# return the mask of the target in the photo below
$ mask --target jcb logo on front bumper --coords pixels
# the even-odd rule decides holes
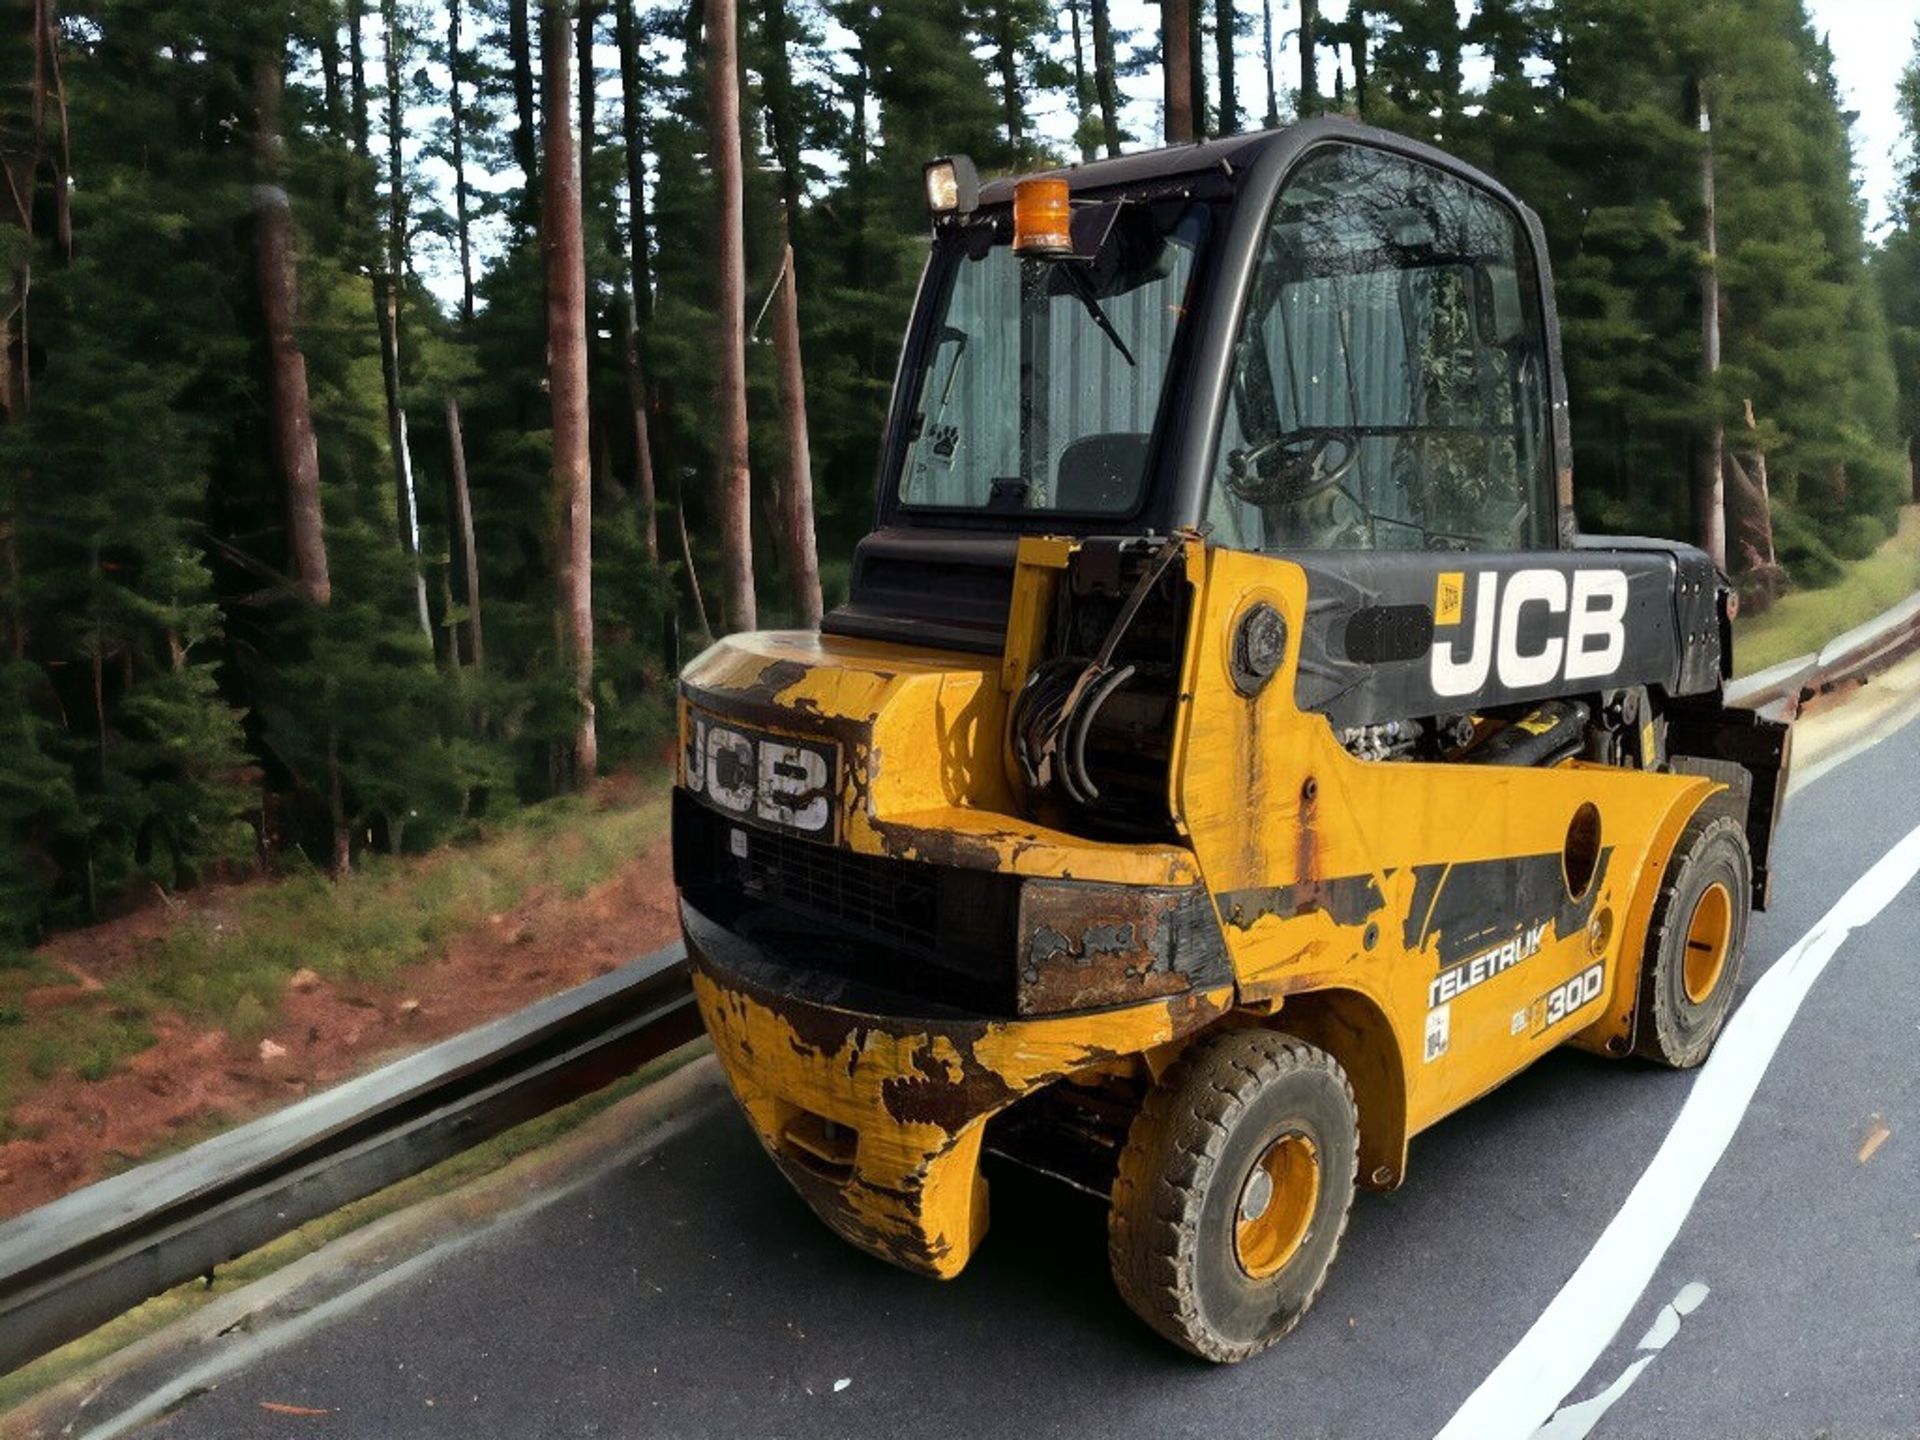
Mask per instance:
[[[684,760],[685,786],[690,793],[703,797],[716,809],[812,837],[831,836],[837,749],[831,744],[766,734],[729,724],[689,710]]]
[[[1449,698],[1482,692],[1492,677],[1509,690],[1528,690],[1568,681],[1602,680],[1618,671],[1625,652],[1628,581],[1623,570],[1602,568],[1572,570],[1536,568],[1518,570],[1503,578],[1498,571],[1478,571],[1470,585],[1464,572],[1447,572],[1437,577],[1435,623],[1440,629],[1463,622],[1463,610],[1470,609],[1466,635],[1437,633],[1431,651],[1431,683],[1435,694]]]

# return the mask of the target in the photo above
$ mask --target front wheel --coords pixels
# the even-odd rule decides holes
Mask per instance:
[[[1732,1007],[1743,957],[1751,901],[1752,862],[1741,821],[1715,804],[1690,819],[1670,860],[1651,915],[1644,952],[1636,1049],[1641,1056],[1675,1068],[1695,1067],[1707,1057]]]
[[[1302,1041],[1261,1029],[1236,1029],[1195,1041],[1148,1095],[1130,1130],[1113,1188],[1109,1224],[1110,1260],[1117,1287],[1131,1308],[1161,1334],[1197,1356],[1217,1362],[1242,1361],[1290,1332],[1317,1296],[1340,1242],[1354,1193],[1357,1158],[1357,1114],[1348,1078],[1330,1055]]]

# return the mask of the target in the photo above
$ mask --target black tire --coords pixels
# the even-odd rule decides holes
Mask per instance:
[[[1641,1056],[1673,1068],[1692,1068],[1706,1060],[1730,1010],[1737,990],[1751,905],[1752,863],[1743,825],[1726,808],[1711,804],[1689,820],[1667,867],[1651,914],[1643,956],[1635,1051]],[[1715,914],[1724,902],[1725,916]]]
[[[1196,1040],[1148,1095],[1131,1127],[1112,1190],[1108,1248],[1116,1286],[1131,1308],[1164,1336],[1200,1358],[1222,1363],[1247,1359],[1286,1335],[1310,1307],[1324,1281],[1348,1221],[1357,1164],[1356,1106],[1345,1073],[1332,1057],[1303,1041],[1262,1029],[1237,1029]],[[1315,1173],[1310,1199],[1293,1180],[1273,1182],[1271,1166],[1277,1162],[1293,1177],[1308,1163]],[[1242,1256],[1269,1239],[1255,1266],[1278,1265],[1271,1273],[1252,1274]],[[1255,1168],[1268,1168],[1264,1204],[1255,1197]],[[1280,1229],[1255,1234],[1271,1214]],[[1261,1207],[1250,1219],[1242,1205]]]

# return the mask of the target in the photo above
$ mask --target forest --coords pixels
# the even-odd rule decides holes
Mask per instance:
[[[343,874],[368,853],[417,852],[613,769],[659,765],[678,657],[727,629],[812,622],[844,592],[847,554],[865,526],[895,355],[926,244],[922,162],[965,151],[987,175],[1340,112],[1432,141],[1492,171],[1540,213],[1550,240],[1571,390],[1578,503],[1587,529],[1688,536],[1715,549],[1751,605],[1832,580],[1886,539],[1912,489],[1909,449],[1920,428],[1920,180],[1909,152],[1889,234],[1871,243],[1831,55],[1800,0],[1167,0],[1153,6],[1007,0],[14,0],[0,38],[0,949],[212,876],[306,867]],[[1920,118],[1920,68],[1901,90],[1910,142]]]

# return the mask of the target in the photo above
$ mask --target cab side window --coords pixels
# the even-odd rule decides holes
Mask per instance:
[[[1207,513],[1218,541],[1246,549],[1529,549],[1554,545],[1545,346],[1532,253],[1518,218],[1505,204],[1461,179],[1415,161],[1359,147],[1340,146],[1314,152],[1297,168],[1274,204],[1238,338]]]

